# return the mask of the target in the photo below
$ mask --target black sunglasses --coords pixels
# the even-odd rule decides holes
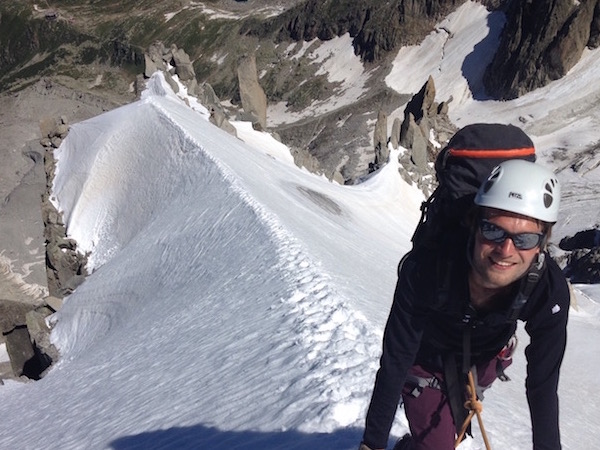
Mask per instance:
[[[512,234],[500,227],[487,220],[483,219],[479,222],[479,227],[481,234],[485,240],[499,244],[504,242],[507,238],[511,239],[515,247],[520,250],[529,250],[539,246],[542,242],[545,236],[543,233],[535,233],[529,232]]]

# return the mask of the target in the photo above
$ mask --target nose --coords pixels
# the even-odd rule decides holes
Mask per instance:
[[[502,242],[497,244],[495,248],[495,250],[499,253],[503,255],[508,255],[513,253],[516,249],[512,240],[512,238],[508,237]]]

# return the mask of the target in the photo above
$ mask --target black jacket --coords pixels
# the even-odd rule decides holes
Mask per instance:
[[[409,367],[416,363],[436,370],[443,353],[454,352],[460,360],[463,348],[464,317],[469,312],[468,265],[466,257],[449,259],[446,253],[412,251],[399,267],[399,276],[393,303],[384,333],[383,351],[367,416],[363,442],[373,449],[385,448]],[[525,351],[527,362],[526,388],[532,423],[534,449],[560,449],[557,388],[560,368],[566,344],[566,329],[570,299],[569,289],[561,270],[553,260],[546,255],[546,267],[537,285],[519,314],[519,319],[526,322],[525,328],[531,340]],[[491,360],[504,346],[515,331],[517,323],[506,320],[511,306],[509,301],[504,309],[479,317],[471,317],[471,364]],[[442,266],[441,260],[448,262]]]

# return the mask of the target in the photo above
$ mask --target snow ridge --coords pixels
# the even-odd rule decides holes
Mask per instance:
[[[146,402],[148,409],[165,394],[155,392],[165,388],[164,372],[156,369],[155,355],[160,353],[164,366],[174,368],[170,382],[179,389],[171,394],[188,412],[168,411],[146,420],[145,431],[177,425],[214,423],[211,417],[227,415],[226,429],[244,430],[248,423],[259,422],[264,431],[288,429],[306,433],[329,432],[348,426],[361,427],[371,390],[381,338],[335,289],[333,282],[300,242],[264,204],[259,203],[233,171],[175,120],[168,110],[169,100],[181,103],[176,97],[159,95],[143,98],[138,117],[145,119],[144,128],[156,127],[172,136],[166,140],[155,134],[145,148],[148,154],[136,156],[135,137],[130,139],[127,153],[132,161],[152,161],[151,167],[128,167],[127,202],[117,195],[107,207],[118,221],[138,220],[123,235],[116,219],[102,222],[72,215],[71,225],[81,236],[96,235],[95,249],[104,252],[104,261],[64,305],[52,337],[64,356],[56,371],[76,372],[70,378],[82,395],[71,399],[70,410],[83,409],[82,418],[94,411],[88,386],[111,384],[113,390],[125,393],[114,408],[114,436],[136,435],[145,430],[133,429],[121,417],[139,417],[138,402]],[[192,380],[177,375],[189,372],[181,367],[181,355],[196,355],[187,363],[213,366],[216,370]],[[152,196],[155,210],[143,222],[135,215],[129,216],[132,206],[143,201],[134,196]],[[213,411],[198,410],[197,392],[219,396],[209,403],[217,405]],[[117,348],[134,367],[119,367],[105,349]],[[113,236],[109,256],[101,236]],[[108,112],[102,120],[119,120],[120,115]],[[126,166],[115,152],[111,165]],[[201,318],[211,313],[220,319],[206,323]],[[264,311],[260,322],[252,321],[256,311]],[[104,361],[99,371],[91,361]],[[88,167],[88,174],[96,175],[97,167]],[[67,152],[60,164],[70,165]],[[271,292],[261,297],[266,284]],[[42,381],[52,383],[52,373]],[[142,178],[133,169],[147,173]]]
[[[293,288],[291,295],[281,300],[292,308],[287,314],[294,345],[310,350],[303,365],[306,375],[294,388],[300,388],[299,395],[303,392],[319,392],[319,403],[315,404],[313,399],[308,400],[306,407],[320,411],[318,415],[300,426],[300,430],[309,431],[319,425],[321,430],[328,431],[354,423],[360,426],[371,390],[372,381],[376,368],[373,357],[381,352],[381,335],[371,330],[365,317],[350,308],[331,287],[329,278],[321,272],[319,265],[308,256],[300,244],[273,214],[255,200],[234,175],[178,124],[158,102],[152,102],[153,106],[172,121],[173,127],[178,127],[183,136],[199,148],[211,163],[217,166],[223,178],[239,196],[256,214],[259,221],[265,225],[278,249],[279,261],[278,266],[284,273],[283,277]],[[296,409],[300,406],[295,403],[289,406]]]

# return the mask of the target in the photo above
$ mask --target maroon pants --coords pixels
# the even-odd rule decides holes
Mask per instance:
[[[415,390],[415,384],[408,381],[403,389],[403,398],[405,413],[408,420],[412,438],[412,445],[411,450],[453,450],[456,437],[456,429],[447,396],[442,388],[426,387]],[[496,365],[498,360],[495,358],[488,363],[477,366],[477,375],[476,384],[484,388],[489,387],[496,378]],[[443,374],[438,372],[429,372],[417,365],[412,367],[409,373],[414,376],[424,378],[435,377],[439,380],[443,380]],[[503,368],[511,364],[511,360],[502,361]]]

